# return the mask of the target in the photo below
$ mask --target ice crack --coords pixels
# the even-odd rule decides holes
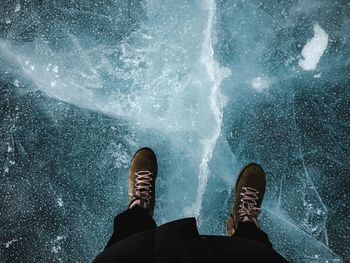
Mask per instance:
[[[211,160],[214,148],[221,132],[223,114],[223,110],[225,98],[220,91],[220,85],[223,79],[230,75],[229,69],[221,68],[219,64],[214,57],[214,51],[213,47],[214,43],[214,28],[216,5],[214,0],[208,0],[206,3],[206,7],[208,11],[208,21],[205,29],[203,33],[204,35],[204,40],[202,46],[200,62],[205,66],[211,85],[210,99],[210,108],[215,121],[215,127],[211,137],[207,138],[202,142],[203,146],[203,152],[201,162],[199,166],[199,184],[195,201],[192,207],[195,216],[198,217],[201,210],[203,197],[210,174],[209,165],[210,160]]]

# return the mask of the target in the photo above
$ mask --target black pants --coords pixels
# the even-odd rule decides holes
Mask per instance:
[[[105,249],[121,240],[126,238],[132,235],[157,227],[155,222],[145,209],[135,206],[133,209],[129,209],[118,215],[114,219],[114,231],[112,235],[105,248]],[[251,222],[246,222],[244,223],[240,223],[239,226],[235,231],[233,237],[240,237],[255,240],[262,243],[271,248],[272,248],[272,244],[270,242],[266,233],[261,230],[257,228],[255,224]]]

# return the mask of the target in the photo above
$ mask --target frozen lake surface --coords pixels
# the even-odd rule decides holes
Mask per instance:
[[[326,0],[271,1],[215,0],[61,0],[51,1],[29,0],[2,0],[0,7],[0,198],[0,262],[90,262],[103,248],[112,230],[112,218],[127,207],[127,175],[130,158],[140,146],[151,146],[157,154],[159,165],[155,218],[158,224],[183,217],[196,216],[200,233],[225,235],[225,224],[232,202],[232,189],[240,169],[249,162],[259,162],[267,172],[267,188],[260,222],[278,252],[293,262],[350,262],[350,176],[350,2]]]

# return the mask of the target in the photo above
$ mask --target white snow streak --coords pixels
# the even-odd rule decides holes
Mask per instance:
[[[314,26],[314,35],[305,45],[302,50],[302,54],[303,58],[299,60],[299,66],[303,69],[307,71],[311,70],[315,70],[318,63],[320,59],[327,47],[328,43],[328,34],[320,27],[318,23],[317,22]]]
[[[229,76],[230,72],[227,68],[221,68],[217,61],[214,59],[213,40],[213,27],[216,8],[215,1],[213,0],[206,1],[208,12],[208,20],[207,25],[204,31],[204,40],[201,52],[201,62],[205,67],[211,81],[210,108],[214,116],[215,122],[215,128],[212,136],[203,142],[203,149],[202,160],[199,167],[199,185],[196,198],[192,208],[195,216],[198,217],[201,209],[203,196],[206,188],[210,173],[208,165],[213,153],[214,148],[221,131],[223,114],[224,98],[220,91],[220,85],[223,79]]]

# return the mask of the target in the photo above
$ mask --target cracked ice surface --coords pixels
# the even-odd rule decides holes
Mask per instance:
[[[157,184],[157,202],[155,218],[159,224],[185,216],[197,216],[200,232],[210,234],[224,234],[224,225],[232,200],[232,188],[239,169],[249,161],[261,163],[267,172],[268,181],[261,222],[277,251],[293,262],[349,262],[349,167],[349,54],[350,5],[345,1],[289,1],[285,3],[278,1],[136,1],[77,1],[62,0],[58,1],[5,1],[0,8],[0,134],[1,166],[0,195],[3,201],[0,210],[1,227],[0,240],[1,262],[89,262],[103,247],[110,233],[113,215],[124,210],[127,202],[127,171],[130,158],[137,148],[144,145],[152,146],[157,151],[160,166]]]

